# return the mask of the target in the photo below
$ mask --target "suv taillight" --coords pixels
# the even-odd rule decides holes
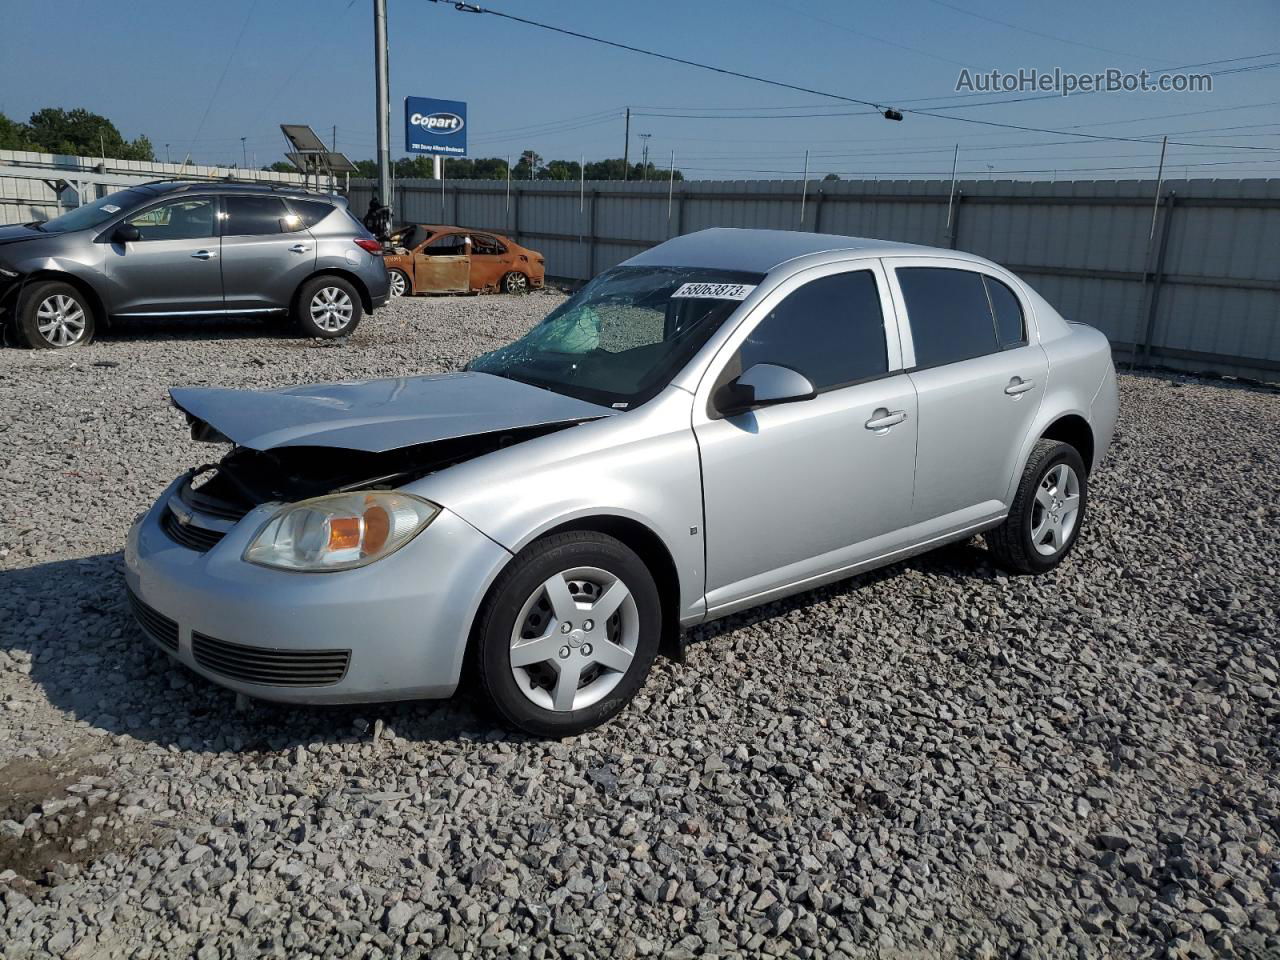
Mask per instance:
[[[381,244],[378,240],[371,238],[359,238],[354,238],[354,242],[363,249],[371,253],[380,255],[384,252]]]

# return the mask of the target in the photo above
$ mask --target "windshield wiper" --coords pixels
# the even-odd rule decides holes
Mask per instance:
[[[23,224],[24,227],[31,228],[37,230],[41,232],[45,232],[41,221],[33,221]]]

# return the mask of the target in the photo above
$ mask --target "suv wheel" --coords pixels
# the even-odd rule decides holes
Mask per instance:
[[[543,538],[521,552],[498,579],[484,607],[477,636],[480,680],[494,706],[513,725],[536,736],[561,737],[574,735],[604,723],[623,709],[643,684],[658,649],[661,626],[661,603],[654,580],[643,561],[620,541],[598,532],[580,531]]]
[[[358,292],[350,282],[338,276],[325,275],[310,279],[301,287],[295,304],[294,315],[295,321],[305,336],[330,339],[349,335],[354,332],[362,316],[361,302]]]
[[[20,338],[28,347],[38,349],[58,349],[87,344],[92,340],[94,333],[94,314],[86,296],[70,284],[58,281],[46,281],[30,284],[23,293],[17,308],[17,327]]]
[[[502,279],[502,288],[506,293],[516,295],[527,293],[529,289],[529,284],[528,277],[524,274],[518,271],[513,271],[506,273]]]
[[[1074,545],[1086,515],[1087,499],[1087,475],[1082,458],[1074,446],[1054,440],[1042,439],[1032,449],[1007,519],[1000,527],[988,532],[986,539],[997,560],[1008,569],[1021,573],[1044,573],[1057,566]]]

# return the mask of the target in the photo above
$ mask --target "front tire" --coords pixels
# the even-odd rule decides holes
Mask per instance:
[[[529,289],[529,281],[526,275],[518,271],[513,271],[504,275],[502,279],[502,288],[506,293],[514,295],[519,295],[527,293]]]
[[[389,283],[390,293],[393,298],[399,298],[408,295],[411,291],[411,286],[407,274],[401,270],[393,268],[389,272]]]
[[[657,653],[661,631],[661,601],[651,572],[634,552],[613,537],[590,531],[578,531],[542,538],[520,553],[498,579],[488,597],[478,625],[478,664],[481,683],[497,711],[511,724],[535,736],[556,738],[576,735],[604,723],[619,713],[641,688]]]
[[[88,298],[74,286],[59,280],[31,283],[23,292],[16,309],[18,338],[28,347],[34,349],[61,349],[88,344],[93,338],[95,326],[94,312]]]
[[[304,336],[325,339],[332,339],[349,335],[354,332],[362,316],[362,307],[358,290],[348,281],[335,275],[322,275],[311,279],[301,286],[294,307],[294,321]]]
[[[1086,517],[1087,501],[1087,472],[1079,452],[1070,444],[1042,438],[1033,447],[1015,495],[1010,513],[1003,524],[986,535],[987,543],[998,562],[1009,570],[1019,573],[1044,573],[1056,567],[1074,546]]]

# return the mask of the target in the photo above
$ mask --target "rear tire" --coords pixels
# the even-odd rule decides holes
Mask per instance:
[[[295,324],[305,336],[324,339],[333,339],[351,335],[358,325],[363,313],[359,293],[351,283],[342,277],[331,275],[320,275],[309,280],[301,286],[295,301],[293,313]]]
[[[1004,523],[986,534],[987,543],[996,560],[1012,572],[1028,574],[1046,573],[1056,567],[1074,546],[1086,517],[1087,503],[1087,474],[1081,455],[1072,445],[1042,438],[1033,447],[1016,492],[1010,512]]]
[[[87,296],[74,286],[60,281],[41,281],[30,284],[23,290],[16,307],[17,331],[20,341],[31,349],[61,349],[86,345],[93,339],[95,324],[94,310]]]
[[[641,688],[658,650],[662,622],[661,601],[654,579],[642,559],[617,539],[594,531],[576,531],[543,538],[523,550],[499,576],[483,608],[476,637],[479,680],[495,708],[512,725],[535,736],[556,738],[576,735],[604,723],[619,713]]]

